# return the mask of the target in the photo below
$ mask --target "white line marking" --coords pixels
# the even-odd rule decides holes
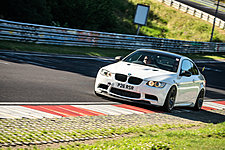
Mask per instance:
[[[117,104],[121,104],[117,102],[0,102],[0,105],[108,105],[113,104],[111,105]]]
[[[206,87],[206,90],[212,91],[216,91],[218,93],[224,94],[224,90],[222,89],[214,88],[210,87]]]
[[[208,102],[221,101],[225,101],[225,99],[204,99],[204,102]]]
[[[221,110],[221,109],[225,109],[225,105],[220,104],[211,102],[204,102],[203,105],[204,106],[213,108]]]
[[[82,108],[94,111],[102,113],[108,115],[119,115],[122,113],[113,112],[109,110],[104,108],[104,105],[103,107],[99,105],[72,105],[72,106],[80,108]]]
[[[61,118],[61,116],[56,115],[52,114],[37,110],[29,108],[24,107],[22,106],[18,106],[18,108],[16,108],[22,112],[26,113],[36,118],[45,118],[43,117],[48,118]]]
[[[40,111],[33,109],[28,108],[21,106],[0,106],[0,118],[61,118],[61,116],[55,115],[48,113]]]
[[[0,110],[0,118],[16,118],[16,117],[7,113],[3,112]]]
[[[124,108],[117,107],[112,105],[72,105],[72,106],[80,108],[88,109],[94,111],[95,111],[109,115],[115,115],[130,114],[144,114],[141,112],[132,110]]]
[[[7,65],[9,63],[1,62],[0,63],[0,64],[4,64]]]
[[[224,72],[222,70],[216,69],[205,67],[205,70],[213,71],[218,72]]]
[[[0,53],[11,54],[17,55],[32,56],[47,57],[63,58],[76,59],[82,59],[91,60],[106,61],[111,61],[115,59],[107,58],[91,57],[87,57],[83,56],[85,57],[75,56],[63,56],[59,55],[43,54],[36,54],[28,53],[24,53],[20,52],[22,53],[14,52],[0,52]]]
[[[111,110],[117,112],[124,114],[135,114],[133,113],[138,114],[145,114],[142,112],[137,111],[124,108],[118,107],[115,106],[111,107],[113,105],[107,105],[109,106],[105,105],[106,108]]]

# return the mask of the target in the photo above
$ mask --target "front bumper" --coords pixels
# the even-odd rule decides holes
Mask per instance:
[[[143,80],[139,85],[134,85],[127,82],[121,82],[114,79],[116,78],[112,77],[106,77],[99,74],[98,74],[96,79],[95,86],[95,92],[102,95],[118,99],[125,99],[139,101],[148,101],[150,104],[159,106],[163,106],[167,94],[171,86],[167,84],[162,88],[151,87],[145,84],[148,82]],[[122,86],[117,86],[119,85],[124,85]]]

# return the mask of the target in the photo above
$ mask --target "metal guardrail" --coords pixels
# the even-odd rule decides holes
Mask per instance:
[[[167,5],[177,9],[194,16],[204,20],[213,24],[215,16],[209,14],[197,9],[182,3],[175,0],[158,0],[158,1],[163,3]],[[221,20],[223,19],[216,18],[215,25],[221,28],[221,29],[225,29],[225,21]]]
[[[99,47],[111,48],[124,49],[130,49],[147,48],[164,50],[173,52],[184,53],[189,53],[212,52],[225,52],[225,43],[196,42],[190,41],[186,41],[169,39],[157,38],[145,36],[141,36],[122,34],[92,31],[75,29],[57,27],[32,24],[23,23],[4,20],[0,18],[0,40],[9,40],[27,42],[31,42],[39,44],[50,44],[61,45],[76,46]]]

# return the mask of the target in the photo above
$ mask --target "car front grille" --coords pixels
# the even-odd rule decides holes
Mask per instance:
[[[140,83],[144,80],[143,79],[135,77],[127,77],[129,76],[122,74],[117,74],[119,73],[115,74],[115,79],[122,82],[126,82],[127,80],[127,78],[129,78],[128,81],[128,83],[136,85],[142,84]]]
[[[112,93],[122,96],[133,98],[140,98],[141,94],[140,96],[140,93],[137,93],[123,90],[115,88],[112,87],[110,91]]]
[[[117,74],[119,73],[115,74],[115,79],[122,82],[126,82],[127,78],[127,76],[123,74]]]
[[[136,85],[138,85],[144,80],[136,77],[131,77],[128,79],[128,83]]]

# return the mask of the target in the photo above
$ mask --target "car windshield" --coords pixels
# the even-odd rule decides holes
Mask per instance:
[[[152,67],[158,68],[169,71],[173,72],[177,72],[178,67],[180,59],[181,58],[176,57],[172,55],[160,53],[155,52],[141,51],[137,51],[133,53],[124,58],[123,61],[127,62],[132,63],[149,66]]]

